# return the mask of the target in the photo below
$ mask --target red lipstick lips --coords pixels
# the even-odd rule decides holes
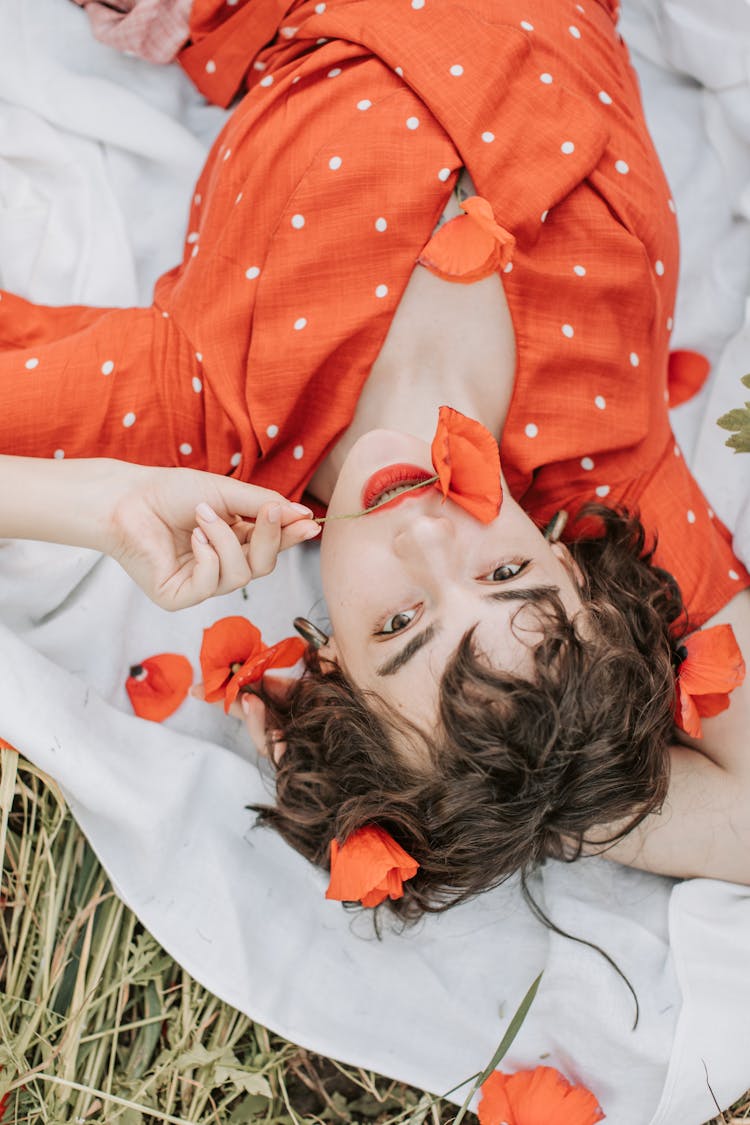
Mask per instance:
[[[378,503],[381,497],[391,490],[406,485],[413,485],[431,480],[435,475],[422,467],[411,464],[400,463],[384,467],[373,474],[365,483],[362,493],[362,508],[367,509]],[[394,496],[388,503],[379,506],[377,510],[384,510],[405,498],[422,492],[420,489],[413,492],[404,492]]]

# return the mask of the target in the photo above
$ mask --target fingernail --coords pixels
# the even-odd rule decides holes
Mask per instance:
[[[306,530],[304,535],[303,540],[309,540],[319,535],[322,529],[317,524]]]
[[[290,506],[296,511],[304,515],[312,516],[312,510],[308,507],[304,505],[297,503],[292,503]]]
[[[197,526],[193,531],[193,535],[195,539],[199,542],[204,545],[208,545],[208,539],[202,529]]]
[[[245,715],[249,715],[251,706],[250,700],[250,696],[247,694],[243,694],[241,697],[241,706],[243,711]]]
[[[279,523],[281,511],[279,504],[271,504],[267,510],[267,518],[269,523]]]
[[[206,522],[214,522],[217,518],[215,511],[205,502],[200,502],[196,508],[197,515]]]

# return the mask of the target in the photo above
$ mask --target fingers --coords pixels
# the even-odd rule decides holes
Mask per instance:
[[[270,758],[277,765],[287,748],[280,731],[266,728],[266,709],[261,699],[253,694],[243,693],[241,697],[241,705],[242,715],[247,729],[259,755]]]

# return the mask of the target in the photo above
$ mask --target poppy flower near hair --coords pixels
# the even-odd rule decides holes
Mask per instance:
[[[186,697],[193,680],[193,669],[187,658],[179,654],[165,653],[150,657],[131,667],[125,686],[135,714],[142,718],[161,723],[177,710]]]
[[[250,655],[226,686],[224,708],[227,713],[239,693],[250,684],[260,681],[269,669],[291,667],[301,659],[307,647],[304,641],[297,637],[288,637],[271,646],[267,646],[260,640],[259,649]]]
[[[447,406],[441,406],[436,432],[431,445],[432,463],[439,477],[436,485],[443,494],[444,500],[449,498],[483,523],[490,523],[498,516],[503,498],[500,470],[500,456],[497,442],[489,430],[478,422]]]
[[[270,647],[263,643],[260,630],[245,617],[231,616],[220,620],[204,631],[200,657],[205,700],[209,702],[224,701],[224,708],[227,712],[243,687],[260,680],[269,669],[291,667],[302,657],[306,646],[301,639],[294,637],[287,638]]]
[[[556,1068],[541,1066],[531,1070],[524,1070],[508,1075],[496,1070],[481,1086],[482,1097],[477,1110],[480,1125],[594,1125],[605,1117],[595,1096],[583,1086],[571,1084]]]
[[[729,707],[729,693],[743,682],[745,674],[745,664],[731,625],[721,624],[693,634],[682,643],[686,654],[679,668],[676,685],[675,719],[678,726],[693,738],[702,738],[701,717],[713,717]]]
[[[376,825],[367,825],[354,831],[341,846],[335,838],[330,843],[330,879],[325,898],[350,902],[359,901],[364,907],[375,907],[388,898],[397,899],[403,896],[403,882],[413,877],[420,866],[392,837],[386,830]]]

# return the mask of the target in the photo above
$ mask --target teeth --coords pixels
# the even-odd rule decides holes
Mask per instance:
[[[412,488],[416,481],[409,482],[405,482],[382,493],[375,499],[374,504],[377,505],[387,502],[408,489]]]

